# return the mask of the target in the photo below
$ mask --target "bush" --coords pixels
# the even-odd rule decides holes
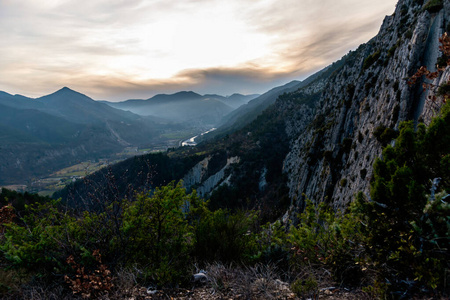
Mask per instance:
[[[379,59],[381,55],[381,51],[379,50],[374,53],[370,55],[364,60],[363,67],[364,70],[368,69],[371,65]]]
[[[255,250],[254,247],[253,236],[250,231],[254,226],[257,219],[256,213],[249,211],[250,212],[239,211],[233,214],[229,211],[224,209],[220,209],[214,212],[209,212],[201,217],[195,232],[196,243],[194,253],[199,260],[232,262],[230,261],[241,261],[248,260],[253,254]]]
[[[318,284],[315,278],[311,276],[310,276],[305,279],[298,279],[291,284],[291,290],[298,296],[304,298],[311,298],[315,299],[318,295]]]
[[[187,268],[195,241],[193,224],[189,224],[187,216],[189,204],[198,204],[198,195],[194,192],[189,196],[179,182],[177,186],[173,182],[168,185],[156,189],[152,195],[146,193],[137,195],[136,201],[128,205],[124,211],[122,232],[124,237],[128,237],[126,247],[123,252],[128,265],[136,263],[146,266],[149,279],[160,284],[178,283],[188,276]],[[121,245],[119,240],[116,245]]]
[[[423,8],[423,10],[426,10],[431,13],[435,13],[440,11],[443,7],[443,1],[441,0],[429,0],[425,5]]]
[[[438,88],[437,95],[438,96],[444,97],[446,99],[450,98],[450,85],[449,83],[445,83]]]
[[[429,127],[420,125],[415,132],[413,122],[403,122],[400,127],[400,133],[394,146],[387,146],[383,151],[383,159],[377,159],[374,165],[373,180],[371,186],[370,201],[360,193],[357,198],[361,216],[367,226],[363,227],[367,241],[367,250],[377,270],[379,284],[386,285],[386,291],[392,295],[399,293],[411,295],[420,290],[446,289],[445,283],[448,279],[447,271],[449,266],[450,223],[448,219],[450,208],[447,202],[436,201],[426,194],[432,178],[441,178],[441,193],[446,193],[450,186],[450,180],[448,172],[448,164],[450,144],[450,108],[448,104],[443,107],[441,115],[433,119]]]
[[[293,251],[291,259],[291,267],[295,270],[300,271],[305,268],[309,268],[314,265],[319,266],[324,266],[331,270],[334,278],[340,282],[345,284],[356,285],[360,284],[359,280],[363,279],[361,268],[360,269],[363,249],[361,243],[364,237],[361,234],[361,223],[359,223],[359,217],[353,213],[353,205],[348,213],[344,214],[334,211],[325,204],[321,202],[317,207],[309,200],[307,200],[305,210],[299,217],[299,225],[291,228],[288,234],[288,240]]]
[[[386,145],[399,135],[398,134],[393,128],[387,127],[383,125],[379,125],[374,129],[373,134],[378,141],[383,145]]]
[[[102,211],[96,212],[84,212],[81,217],[76,218],[59,209],[57,200],[42,204],[37,204],[26,207],[26,215],[16,223],[7,224],[0,248],[11,265],[18,268],[25,268],[30,271],[36,271],[42,275],[65,274],[76,276],[66,262],[69,256],[82,267],[87,269],[98,267],[98,259],[91,254],[97,249],[102,253],[102,262],[105,266],[113,267],[119,264],[130,265],[138,263],[144,266],[144,279],[165,285],[180,282],[189,275],[187,270],[190,265],[190,258],[195,242],[195,221],[206,208],[195,192],[189,195],[181,185],[173,183],[155,190],[153,194],[145,193],[137,194],[134,201],[124,199],[118,202],[113,202]]]

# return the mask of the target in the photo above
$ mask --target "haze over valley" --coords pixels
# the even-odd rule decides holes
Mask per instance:
[[[181,141],[206,131],[216,126],[225,115],[258,96],[234,94],[228,97],[213,95],[202,96],[193,92],[181,92],[171,95],[158,95],[146,100],[130,100],[118,102],[94,101],[92,98],[65,87],[53,93],[36,99],[0,92],[0,124],[2,128],[0,153],[2,158],[0,162],[0,185],[17,186],[24,190],[37,191],[48,186],[40,182],[49,181],[57,186],[64,186],[58,183],[81,177],[97,169],[94,165],[104,166],[133,155],[165,150],[181,145]],[[45,178],[61,169],[77,165],[83,162],[91,162],[91,171],[85,168],[61,177],[61,171],[51,180]]]

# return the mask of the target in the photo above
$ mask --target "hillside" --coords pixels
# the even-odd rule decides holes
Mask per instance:
[[[67,88],[63,88],[55,93],[35,99],[9,94],[4,92],[0,93],[0,124],[2,131],[0,138],[2,145],[0,149],[0,184],[22,184],[34,178],[49,174],[61,168],[66,167],[84,160],[96,160],[100,158],[108,158],[121,151],[126,147],[134,147],[166,144],[175,145],[179,140],[172,141],[160,135],[170,132],[176,132],[182,130],[182,126],[174,126],[160,123],[149,117],[144,117],[120,110],[98,102],[82,94]]]

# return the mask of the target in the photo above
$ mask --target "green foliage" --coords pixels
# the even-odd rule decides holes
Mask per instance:
[[[398,136],[398,133],[393,129],[389,127],[387,127],[383,125],[379,125],[374,129],[373,134],[378,141],[383,145],[386,145],[392,140]]]
[[[25,217],[21,218],[21,225],[13,223],[7,224],[7,228],[0,249],[3,253],[6,259],[10,261],[14,266],[22,267],[30,270],[39,269],[45,272],[52,272],[55,268],[59,269],[63,268],[63,264],[65,257],[61,257],[61,252],[59,248],[58,241],[63,233],[61,229],[62,224],[72,221],[68,218],[56,210],[57,201],[52,201],[44,204],[35,204],[26,207],[27,213]]]
[[[239,211],[235,213],[225,210],[210,211],[204,201],[198,197],[195,191],[188,195],[180,183],[172,183],[156,189],[151,193],[137,193],[133,199],[115,199],[92,211],[86,211],[76,217],[67,212],[65,207],[61,207],[59,201],[52,201],[26,206],[23,216],[14,223],[3,224],[6,229],[4,235],[0,240],[0,250],[10,267],[34,272],[55,281],[54,274],[66,274],[72,290],[78,290],[78,286],[74,280],[84,274],[94,274],[99,268],[99,253],[101,253],[102,270],[114,269],[117,265],[128,267],[139,265],[142,271],[140,279],[146,282],[150,281],[164,286],[181,283],[189,278],[193,258],[229,261],[238,261],[249,260],[255,252],[254,236],[250,231],[254,229],[257,218],[256,213]],[[75,268],[65,262],[69,259],[79,267]]]
[[[298,296],[303,298],[304,297],[311,297],[316,298],[318,294],[318,285],[317,281],[314,277],[310,276],[305,279],[298,279],[291,284],[291,290]]]
[[[257,217],[256,213],[249,211],[250,212],[239,211],[233,214],[229,211],[225,209],[220,209],[213,212],[208,212],[202,216],[195,232],[196,242],[195,249],[195,253],[198,259],[212,261],[217,260],[226,262],[248,260],[254,252],[254,238],[250,231],[254,227]]]
[[[449,83],[445,83],[441,85],[440,85],[437,92],[437,96],[445,97],[447,100],[450,96],[450,85]]]
[[[437,60],[437,63],[436,64],[438,68],[444,68],[448,65],[447,63],[449,59],[450,58],[446,55],[445,54],[441,55]],[[445,84],[443,85],[447,85],[449,84]]]
[[[263,264],[276,263],[281,268],[288,269],[288,260],[290,249],[287,237],[288,237],[286,228],[279,219],[273,223],[268,223],[262,226],[261,227],[255,237],[255,250],[252,259],[253,261],[263,263]]]
[[[363,66],[363,70],[365,70],[367,69],[380,58],[381,54],[381,51],[379,50],[375,52],[367,57],[364,61]]]
[[[412,122],[401,123],[399,135],[394,146],[387,146],[383,151],[382,159],[377,159],[374,165],[373,180],[371,187],[371,202],[361,194],[357,197],[358,206],[365,224],[364,230],[367,237],[367,250],[378,272],[380,281],[388,284],[387,291],[392,293],[410,291],[415,288],[426,287],[430,289],[443,288],[446,280],[446,271],[449,267],[449,232],[450,212],[448,203],[430,200],[426,193],[430,187],[430,179],[441,177],[442,193],[450,188],[448,161],[450,149],[450,109],[448,104],[443,107],[441,115],[433,119],[429,127],[421,125],[415,130]]]
[[[50,198],[48,197],[39,196],[38,194],[32,194],[27,192],[21,193],[11,190],[4,188],[0,188],[0,207],[8,204],[12,204],[12,205],[18,213],[25,211],[25,205],[28,205],[36,203],[44,203],[50,201]]]
[[[177,282],[183,278],[189,259],[190,254],[195,242],[194,238],[193,227],[188,221],[186,211],[190,204],[198,203],[197,195],[194,193],[187,195],[180,182],[176,187],[173,182],[166,186],[156,189],[152,195],[145,193],[137,195],[136,200],[125,208],[123,219],[123,226],[121,230],[124,236],[130,237],[127,242],[126,257],[129,262],[147,266],[151,278],[155,281],[163,284]]]
[[[307,200],[305,210],[299,217],[299,226],[291,228],[288,236],[288,240],[293,247],[294,251],[291,261],[293,269],[300,269],[306,265],[320,265],[325,266],[331,270],[335,279],[347,284],[358,284],[361,277],[361,270],[358,264],[361,260],[362,246],[361,224],[357,216],[352,212],[353,206],[349,213],[343,214],[335,211],[330,208],[324,203],[319,204],[317,208],[310,200]]]
[[[396,45],[392,46],[388,51],[388,56],[389,58],[393,56],[394,56],[395,52],[398,47],[397,43]]]
[[[423,10],[426,10],[431,13],[435,13],[440,11],[443,7],[443,1],[441,0],[430,0],[424,5]]]

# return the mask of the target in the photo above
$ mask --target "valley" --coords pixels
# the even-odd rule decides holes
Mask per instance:
[[[259,95],[246,96],[238,94],[227,97],[216,95],[202,96],[192,92],[182,92],[171,95],[158,95],[149,100],[130,100],[122,102],[138,109],[132,109],[136,114],[126,110],[130,107],[121,104],[95,100],[70,88],[64,87],[56,92],[36,99],[0,92],[0,143],[0,186],[18,187],[22,190],[50,195],[53,191],[61,188],[72,179],[70,173],[62,178],[52,175],[62,170],[76,166],[81,162],[91,162],[95,164],[100,161],[113,164],[133,156],[153,152],[166,151],[179,145],[190,136],[197,136],[215,126],[224,115]],[[97,166],[89,172],[99,170]]]
[[[142,149],[138,149],[138,147],[127,147],[121,152],[116,154],[109,158],[99,159],[95,161],[85,161],[62,169],[38,179],[33,179],[28,185],[24,184],[19,184],[7,186],[3,188],[25,192],[37,193],[43,196],[52,196],[55,192],[64,188],[77,180],[81,180],[85,177],[104,168],[118,163],[130,157],[152,153],[165,151],[168,149],[159,147]]]

